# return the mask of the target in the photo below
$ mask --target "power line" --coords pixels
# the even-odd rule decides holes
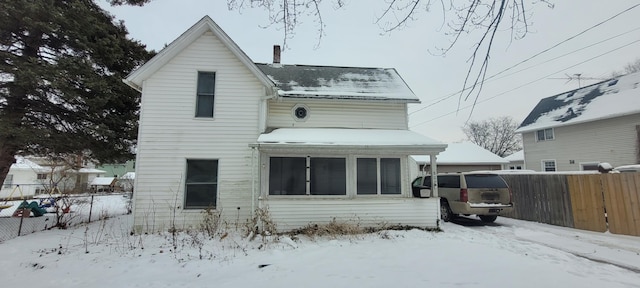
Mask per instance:
[[[549,74],[516,87],[506,91],[500,93],[493,96],[477,102],[476,104],[479,104],[511,92],[534,83],[545,79],[548,77],[566,70],[577,66],[593,60],[626,47],[636,43],[640,42],[640,40],[636,40],[629,43],[593,57],[570,66],[554,72]],[[473,105],[469,105],[453,111],[439,116],[416,124],[411,126],[411,128],[419,126],[424,124],[441,118],[459,112],[457,111],[473,107]]]
[[[636,27],[636,28],[616,35],[577,49],[539,63],[510,73],[497,78],[494,78],[499,74],[495,74],[487,78],[484,82],[490,82],[502,79],[522,72],[530,69],[550,62],[572,54],[611,40],[624,35],[640,30],[640,27]],[[440,98],[436,101],[429,104],[417,110],[410,112],[409,115],[411,115],[415,113],[435,105],[443,101],[448,99],[453,96],[457,95],[465,90],[460,90]],[[499,72],[501,73],[505,71]]]
[[[640,2],[598,23],[562,41],[515,64],[481,81],[483,83],[501,74],[514,68],[539,56],[569,41],[574,39],[579,36],[606,23],[631,10],[639,6],[640,6]],[[443,101],[449,98],[459,94],[471,88],[472,87],[464,87],[463,89],[453,93],[447,95],[442,97],[435,102],[431,103],[424,107],[414,111],[410,112],[409,115],[416,113]],[[635,31],[635,29],[631,31]]]

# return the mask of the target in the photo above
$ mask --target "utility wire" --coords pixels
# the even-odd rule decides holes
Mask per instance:
[[[506,94],[539,81],[546,79],[548,77],[566,70],[580,65],[598,58],[621,49],[634,44],[640,42],[640,40],[636,40],[629,43],[598,55],[570,66],[554,72],[549,74],[516,87],[506,91],[500,93],[493,96],[477,102],[476,104],[479,104],[495,98]],[[415,124],[410,127],[413,128],[424,124],[444,117],[459,112],[457,111],[473,107],[475,105],[468,105],[459,109],[422,122]]]
[[[483,83],[501,74],[514,68],[539,56],[575,38],[584,34],[589,31],[598,27],[631,10],[640,6],[640,2],[598,23],[568,38],[560,42],[517,63],[481,81]],[[424,107],[409,113],[409,115],[416,113],[443,101],[449,98],[459,94],[471,88],[472,87],[464,87],[463,89],[458,91],[442,97],[438,100]]]
[[[640,26],[633,29],[608,38],[589,45],[566,53],[531,66],[524,68],[502,76],[497,78],[494,77],[505,71],[493,75],[487,78],[484,82],[490,82],[508,77],[530,69],[547,63],[558,59],[577,52],[584,50],[611,40],[618,37],[640,30]],[[436,101],[429,104],[417,110],[410,112],[409,115],[411,115],[415,113],[435,105],[451,97],[459,94],[462,90],[452,93],[440,98]]]

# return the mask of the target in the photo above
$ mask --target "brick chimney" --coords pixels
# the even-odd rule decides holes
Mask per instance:
[[[279,45],[274,45],[273,48],[273,63],[275,64],[279,64],[281,59],[281,50]]]

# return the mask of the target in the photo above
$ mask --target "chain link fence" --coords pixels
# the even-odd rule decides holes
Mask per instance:
[[[54,196],[43,198],[37,198],[26,200],[0,202],[0,243],[18,237],[54,228],[64,228],[100,220],[119,215],[129,214],[131,210],[131,193],[123,194],[109,194],[77,195]]]

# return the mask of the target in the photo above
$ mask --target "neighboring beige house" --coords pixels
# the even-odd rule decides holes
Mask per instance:
[[[503,158],[509,162],[507,164],[503,164],[503,170],[525,170],[526,166],[524,160],[524,150],[520,150],[516,152],[515,152],[508,156],[507,156]]]
[[[535,171],[563,171],[596,170],[599,163],[604,162],[610,163],[613,167],[640,163],[640,72],[617,77],[585,87],[542,99],[526,118],[515,132],[522,134],[526,167]]]
[[[447,173],[464,172],[482,170],[501,170],[503,165],[509,163],[505,159],[471,142],[463,142],[459,143],[449,143],[445,151],[439,154],[436,161],[438,173]],[[430,174],[430,157],[419,155],[413,155],[410,157],[415,161],[418,171],[418,175],[425,175]]]
[[[412,198],[409,155],[436,155],[446,148],[445,144],[408,130],[407,104],[420,102],[394,69],[292,65],[280,64],[280,47],[274,47],[274,64],[256,64],[208,17],[204,17],[144,65],[129,75],[125,82],[142,93],[140,121],[136,163],[134,203],[134,230],[145,231],[200,225],[205,208],[214,208],[229,223],[244,222],[254,216],[258,208],[266,209],[279,230],[288,230],[316,223],[320,224],[332,221],[348,221],[367,226],[396,224],[436,228],[439,221],[439,198]]]

